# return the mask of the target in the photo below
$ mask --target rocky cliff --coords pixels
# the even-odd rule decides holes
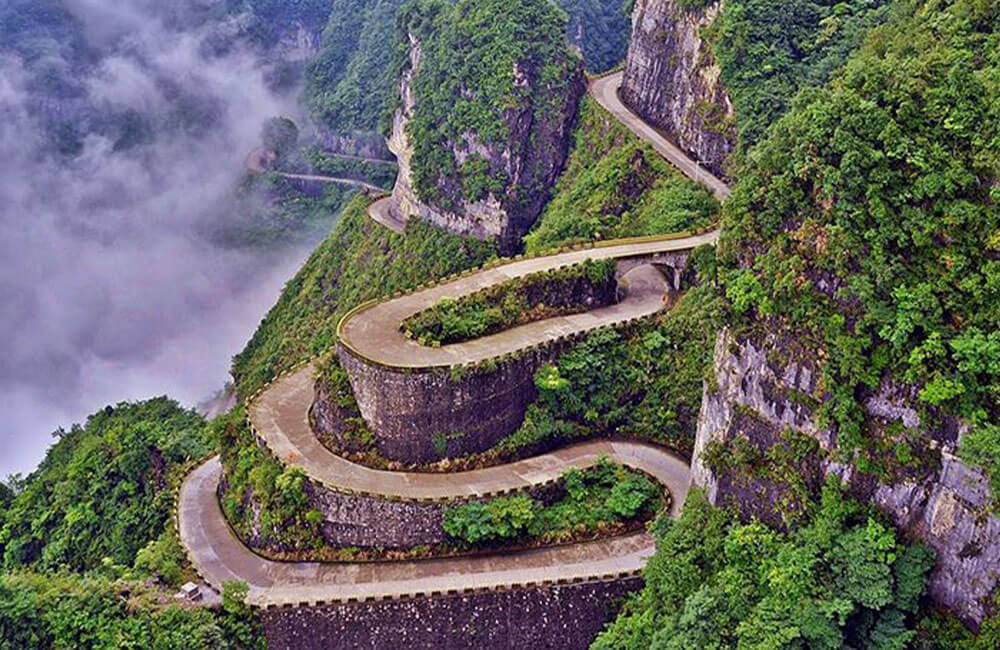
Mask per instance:
[[[512,52],[506,51],[507,30],[501,24],[494,42],[501,51],[489,65],[495,78],[486,79],[477,71],[452,70],[454,65],[471,65],[490,54],[490,39],[461,39],[462,21],[458,25],[440,24],[433,34],[415,35],[410,32],[408,55],[399,83],[399,104],[394,116],[389,146],[399,162],[399,175],[393,194],[395,215],[402,219],[417,217],[463,235],[497,240],[504,252],[517,251],[522,236],[535,222],[565,164],[578,105],[585,89],[582,61],[566,49],[563,32],[525,39],[529,45]],[[454,53],[466,41],[479,51]],[[559,11],[547,5],[543,11]],[[490,6],[480,10],[489,15]]]
[[[876,476],[858,471],[856,462],[836,456],[836,434],[819,426],[814,415],[823,395],[819,394],[816,367],[811,361],[793,360],[786,345],[772,338],[756,343],[721,334],[715,349],[714,382],[707,383],[700,415],[692,471],[694,483],[704,488],[712,504],[737,507],[745,517],[756,516],[781,526],[809,496],[830,476],[840,479],[853,494],[875,505],[908,535],[936,550],[938,560],[928,585],[929,597],[973,625],[989,614],[1000,574],[1000,520],[989,511],[990,493],[982,474],[959,461],[954,454],[962,428],[957,425],[924,431],[918,414],[906,404],[914,399],[909,389],[886,380],[864,400],[866,415],[888,444],[880,446],[896,463],[889,475]],[[904,432],[909,432],[907,450],[900,443]]]
[[[632,35],[627,57],[621,93],[623,101],[649,122],[662,129],[682,148],[718,175],[725,175],[725,162],[736,141],[732,103],[720,80],[721,69],[713,58],[710,45],[703,36],[705,28],[711,25],[722,9],[724,0],[714,2],[701,9],[686,10],[678,0],[637,0],[632,13]]]

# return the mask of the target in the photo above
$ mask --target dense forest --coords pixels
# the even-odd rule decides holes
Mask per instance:
[[[872,32],[863,47],[828,86],[802,93],[793,108],[748,156],[738,185],[724,213],[725,239],[720,254],[727,295],[737,316],[732,324],[752,331],[794,331],[803,345],[823,351],[822,386],[833,397],[823,405],[824,419],[838,426],[840,448],[866,471],[884,476],[894,469],[881,451],[882,438],[867,430],[860,403],[886,376],[919,388],[914,404],[924,422],[941,424],[956,416],[972,426],[962,453],[987,468],[999,487],[997,430],[1000,344],[996,334],[998,277],[997,245],[1000,162],[1000,106],[995,97],[1000,72],[998,8],[988,3],[958,1],[898,7],[898,18]],[[924,445],[901,431],[887,433],[900,445]]]
[[[182,583],[194,578],[172,526],[173,489],[195,462],[209,455],[217,446],[218,433],[200,416],[165,397],[138,403],[123,403],[95,412],[84,425],[55,432],[56,441],[37,470],[25,477],[14,477],[0,487],[0,560],[0,648],[244,648],[263,647],[257,624],[243,603],[243,589],[236,582],[227,588],[221,609],[192,608],[173,603],[173,594]]]

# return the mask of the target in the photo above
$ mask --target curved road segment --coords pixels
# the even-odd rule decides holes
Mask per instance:
[[[222,472],[218,456],[197,468],[183,481],[178,500],[177,526],[190,558],[203,579],[217,590],[228,580],[244,580],[249,587],[248,603],[258,606],[299,605],[544,583],[601,579],[638,573],[654,551],[654,541],[648,533],[635,533],[611,539],[510,553],[403,562],[353,563],[274,562],[254,554],[237,539],[223,516],[216,491]],[[646,443],[597,441],[583,443],[506,465],[467,472],[444,474],[390,472],[359,466],[330,452],[318,442],[307,419],[313,396],[314,367],[308,364],[274,382],[250,404],[248,414],[255,432],[281,462],[302,468],[311,478],[332,489],[396,499],[442,499],[487,496],[556,479],[569,468],[587,468],[603,456],[653,475],[670,490],[673,516],[677,516],[688,491],[689,469],[685,462],[661,448]],[[624,258],[685,249],[715,241],[717,232],[680,239],[634,242],[517,261],[371,307],[344,321],[343,334],[352,347],[386,363],[408,366],[466,363],[489,358],[558,336],[654,313],[663,307],[664,279],[648,265],[638,267],[623,277],[627,295],[620,304],[586,313],[532,323],[474,341],[438,348],[422,347],[399,334],[400,320],[447,297],[458,297],[511,278],[591,259]],[[593,81],[590,90],[597,100],[685,174],[708,185],[720,200],[729,192],[723,182],[702,169],[621,103],[617,92],[621,74]],[[392,221],[391,229],[402,231],[405,224]]]
[[[381,193],[386,190],[365,181],[351,178],[320,175],[290,173],[274,171],[285,179],[350,185],[363,188],[370,191]],[[265,166],[261,159],[265,153],[263,149],[255,149],[247,156],[246,163],[248,170],[257,174],[263,174],[272,171]],[[351,156],[339,156],[353,159],[370,160]]]
[[[404,337],[399,326],[405,319],[446,299],[456,299],[515,278],[579,263],[586,260],[619,259],[676,251],[685,251],[717,240],[717,232],[677,239],[639,242],[575,251],[512,262],[421,291],[376,304],[349,314],[340,324],[339,340],[356,355],[385,366],[400,368],[448,367],[473,363],[497,357],[565,336],[584,332],[654,314],[667,306],[670,285],[659,270],[648,264],[637,267],[622,277],[620,284],[625,296],[619,303],[586,312],[537,321],[472,340],[439,347],[425,346]]]
[[[647,123],[621,101],[619,91],[624,73],[619,72],[592,81],[589,88],[590,93],[598,103],[611,113],[641,139],[652,145],[657,152],[686,176],[707,186],[718,200],[725,201],[730,191],[725,182],[700,166],[683,151],[671,142],[658,130]]]

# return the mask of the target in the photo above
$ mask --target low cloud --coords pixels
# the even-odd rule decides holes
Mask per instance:
[[[31,470],[45,451],[54,427],[67,426],[108,403],[168,393],[191,405],[223,384],[230,359],[240,348],[306,252],[261,253],[218,247],[206,237],[230,204],[246,152],[257,143],[261,124],[269,116],[294,112],[294,101],[268,91],[257,56],[236,46],[223,56],[205,55],[203,28],[184,31],[165,26],[151,4],[131,3],[126,12],[117,3],[91,0],[67,3],[93,40],[109,48],[80,81],[87,97],[40,102],[23,60],[9,54],[0,58],[0,301],[0,392],[8,406],[7,425],[0,434],[0,474]],[[109,135],[92,133],[82,138],[82,151],[71,159],[44,154],[50,134],[39,115],[77,114],[83,105],[99,116],[134,111],[145,117],[155,139],[122,152]],[[70,67],[71,62],[56,60],[48,65]]]

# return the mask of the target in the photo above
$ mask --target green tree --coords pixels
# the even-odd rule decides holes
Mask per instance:
[[[261,135],[262,143],[266,150],[274,151],[281,159],[294,152],[298,144],[299,136],[299,130],[297,126],[291,119],[284,117],[274,117],[265,122]]]

